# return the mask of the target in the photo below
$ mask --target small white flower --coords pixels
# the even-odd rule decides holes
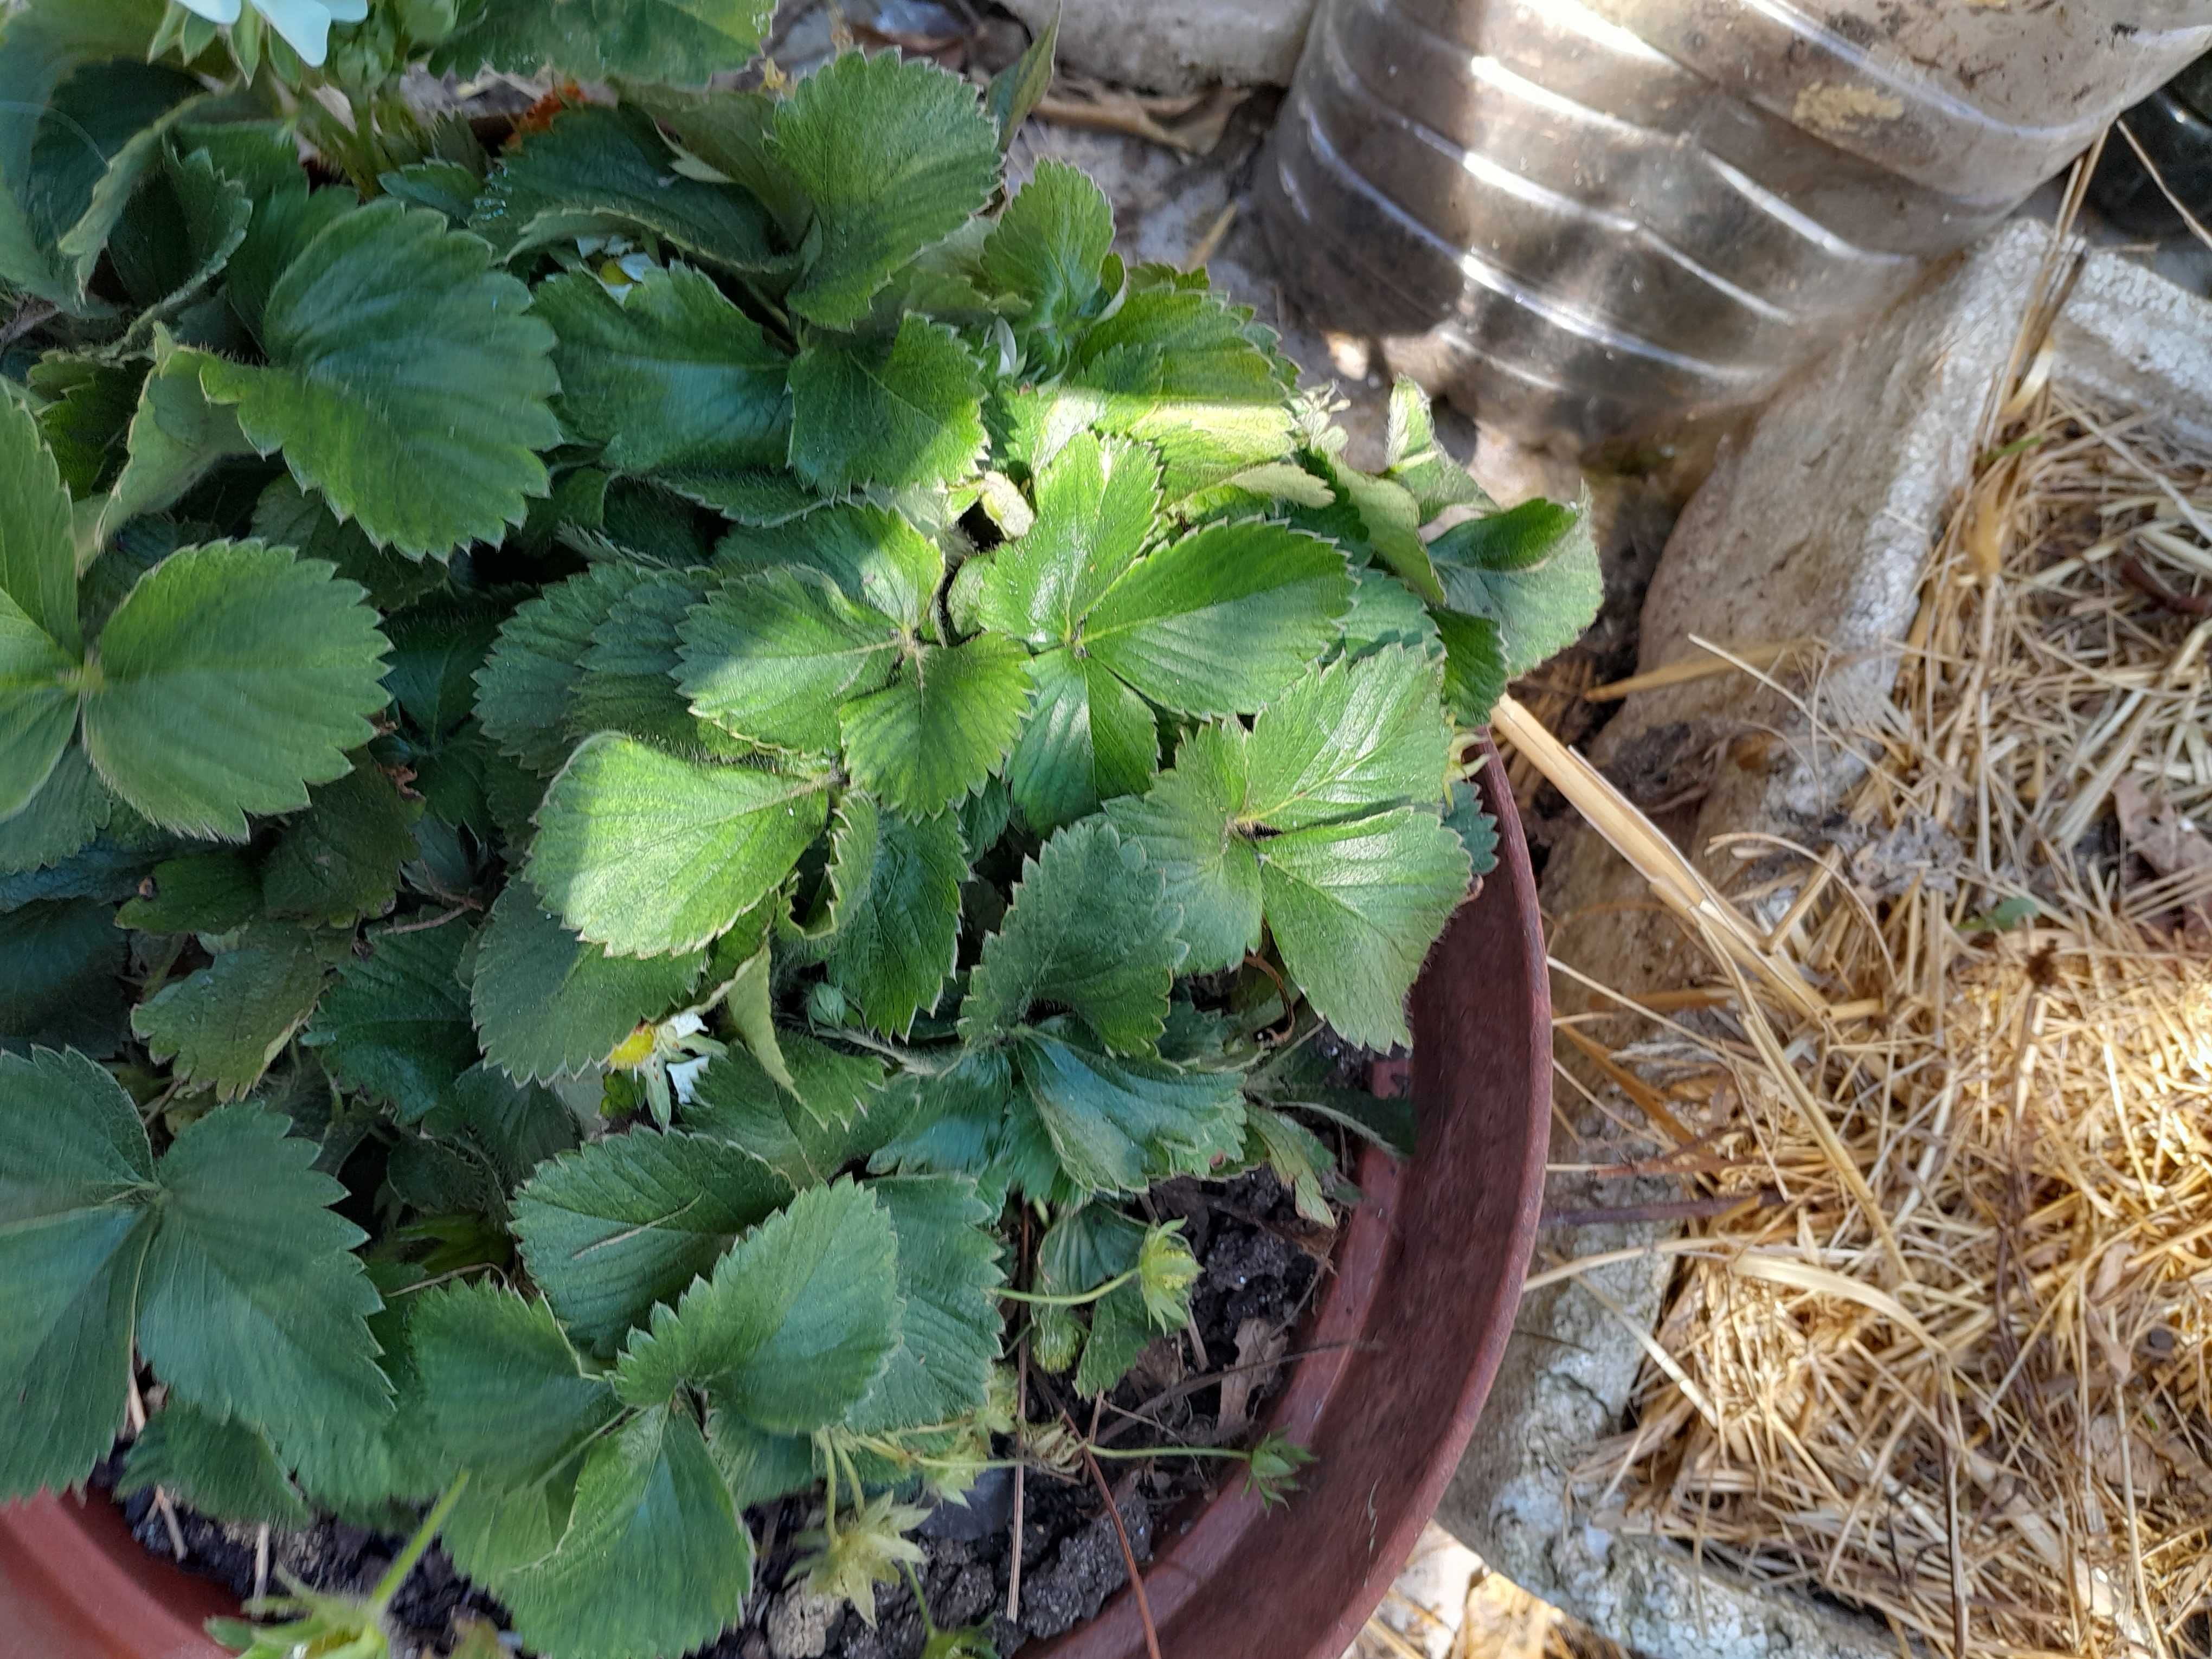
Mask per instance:
[[[689,1105],[694,1103],[696,1079],[709,1062],[709,1057],[702,1056],[699,1058],[670,1063],[666,1068],[669,1083],[678,1103]]]
[[[319,67],[326,61],[329,29],[333,22],[359,22],[368,16],[368,0],[250,0],[254,9],[307,64]],[[187,9],[222,27],[235,25],[241,15],[241,0],[179,0]]]

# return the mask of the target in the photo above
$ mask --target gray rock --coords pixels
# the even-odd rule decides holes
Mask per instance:
[[[1060,10],[1059,60],[1068,70],[1121,84],[1170,93],[1189,91],[1217,82],[1239,85],[1287,85],[1295,69],[1315,0],[1007,0],[1007,4],[1034,31],[1042,29]]]
[[[1744,441],[1724,445],[1712,474],[1677,523],[1642,611],[1639,671],[1698,656],[1692,636],[1723,644],[1817,636],[1840,648],[1814,696],[1817,726],[1783,696],[1723,676],[1633,696],[1591,746],[1591,757],[1716,879],[1739,885],[1743,867],[1705,854],[1713,836],[1747,830],[1823,837],[1860,768],[1828,732],[1856,724],[1887,702],[1916,606],[1921,562],[1972,468],[1986,398],[2008,364],[2050,239],[2047,227],[2018,222],[1991,234],[1885,319],[1784,392]],[[1660,1540],[1608,1533],[1591,1523],[1571,1474],[1593,1443],[1619,1431],[1672,1270],[1656,1253],[1586,1274],[1586,1283],[1553,1285],[1528,1297],[1480,1425],[1437,1517],[1499,1572],[1652,1659],[1875,1659],[1898,1650],[1885,1628],[1796,1594],[1765,1589]],[[2190,434],[2212,435],[2212,307],[2116,255],[2089,257],[2050,337],[2055,379],[2076,392],[2155,410]],[[1594,833],[1583,830],[1556,848],[1543,884],[1555,956],[1629,992],[1690,983],[1702,969],[1671,921],[1653,914],[1643,881]],[[1602,1162],[1654,1150],[1592,1114],[1576,1125],[1587,1139],[1562,1161]],[[1630,1205],[1662,1194],[1554,1178],[1547,1205],[1576,1208]],[[1578,1229],[1564,1248],[1573,1256],[1644,1247],[1674,1229],[1644,1226]],[[1934,841],[1908,848],[1870,842],[1860,850],[1874,878],[1886,861],[1940,861],[1952,854]],[[1592,1000],[1557,978],[1559,1011],[1578,1012]],[[1785,889],[1765,902],[1775,921],[1795,894]]]
[[[763,1623],[769,1649],[775,1659],[820,1659],[826,1650],[829,1632],[843,1606],[838,1600],[816,1594],[799,1585],[795,1585],[779,1595],[770,1607]]]

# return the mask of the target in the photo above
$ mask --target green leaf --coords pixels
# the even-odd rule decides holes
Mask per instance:
[[[1354,664],[1339,664],[1298,681],[1255,719],[1248,750],[1249,783],[1241,817],[1285,831],[1363,814],[1376,808],[1402,804],[1436,805],[1443,797],[1453,732],[1440,702],[1440,676],[1426,657],[1402,647],[1389,647]]]
[[[1435,812],[1401,807],[1364,820],[1298,830],[1258,842],[1266,914],[1285,963],[1318,1012],[1349,1041],[1378,1049],[1411,1042],[1403,1002],[1431,945],[1468,891],[1469,858],[1457,835],[1440,823]]]
[[[733,1421],[720,1412],[709,1412],[707,1422],[708,1448],[740,1510],[812,1487],[817,1480],[812,1438],[805,1436],[770,1434]]]
[[[886,54],[842,53],[799,83],[775,112],[775,151],[814,207],[813,258],[787,301],[793,313],[824,327],[849,327],[866,315],[871,299],[896,270],[929,245],[957,229],[982,208],[1000,181],[1000,153],[996,131],[971,86],[927,61]]]
[[[1027,667],[1036,689],[1031,711],[1006,766],[1007,781],[1029,825],[1042,835],[1097,811],[1102,801],[1145,789],[1158,767],[1158,724],[1151,707],[1101,664],[1056,648],[1030,659]]]
[[[437,562],[412,558],[393,549],[376,547],[356,523],[341,522],[318,497],[307,495],[288,474],[271,481],[255,504],[251,528],[257,540],[293,547],[302,557],[331,562],[341,578],[362,584],[380,611],[396,612],[446,585],[447,573]]]
[[[99,672],[84,694],[84,744],[103,778],[125,801],[152,821],[184,833],[240,841],[246,834],[246,814],[289,811],[308,804],[307,785],[330,781],[350,769],[348,752],[373,735],[368,717],[387,701],[380,682],[385,642],[358,587],[333,577],[329,567],[256,542],[218,542],[178,550],[143,576],[113,611],[98,642]]]
[[[26,380],[33,399],[46,399],[36,412],[39,431],[59,470],[62,482],[74,501],[98,493],[119,465],[125,436],[144,374],[143,366],[116,364],[52,352],[32,363]]]
[[[651,572],[632,565],[601,564],[547,590],[520,605],[504,624],[483,667],[476,673],[477,718],[484,732],[503,752],[544,775],[559,771],[574,745],[568,725],[568,711],[594,629],[607,618],[620,599],[651,577]]]
[[[487,1061],[471,1067],[457,1080],[452,1102],[425,1118],[422,1127],[428,1133],[468,1144],[481,1151],[507,1187],[518,1186],[540,1163],[576,1146],[579,1130],[573,1113],[552,1091],[533,1084],[518,1082]]]
[[[1280,1183],[1291,1192],[1298,1216],[1316,1226],[1333,1227],[1336,1220],[1326,1197],[1326,1187],[1333,1182],[1335,1157],[1311,1132],[1292,1120],[1265,1107],[1254,1105],[1247,1107],[1248,1155],[1264,1162]]]
[[[432,159],[383,173],[378,179],[384,192],[412,204],[440,211],[452,227],[465,229],[482,187],[482,178],[477,167],[459,161]]]
[[[77,618],[76,576],[70,528],[71,505],[52,456],[42,442],[37,422],[25,406],[0,398],[0,588],[23,621],[46,636],[62,652],[74,655],[82,648]]]
[[[107,307],[86,292],[100,256],[142,181],[161,163],[165,134],[198,104],[204,88],[195,78],[167,66],[143,62],[143,48],[106,62],[88,64],[56,87],[31,152],[24,198],[33,230],[49,250],[54,286],[45,295],[76,314],[101,314]]]
[[[420,808],[404,800],[391,777],[372,761],[365,760],[344,777],[312,791],[308,810],[283,827],[262,867],[262,891],[270,913],[337,927],[389,911],[398,891],[400,866],[416,854],[411,827]]]
[[[586,1445],[614,1420],[620,1408],[605,1376],[587,1374],[546,1305],[489,1284],[453,1283],[419,1293],[410,1328],[422,1431],[447,1463],[470,1469],[486,1492],[508,1495],[546,1481],[577,1458]]]
[[[1445,653],[1444,698],[1455,720],[1464,726],[1477,727],[1486,725],[1498,698],[1505,692],[1510,678],[1499,626],[1491,617],[1443,609],[1431,614]]]
[[[266,1523],[286,1528],[304,1528],[313,1514],[289,1479],[267,1437],[257,1428],[240,1419],[222,1420],[180,1399],[174,1399],[151,1416],[130,1449],[114,1490],[119,1498],[157,1486],[194,1510],[218,1520],[241,1524]]]
[[[259,332],[270,362],[258,368],[191,353],[210,398],[234,405],[244,435],[265,456],[282,447],[295,478],[317,489],[342,518],[356,520],[375,544],[441,558],[469,539],[499,540],[524,518],[526,498],[547,493],[547,474],[536,453],[561,441],[548,400],[559,385],[550,361],[552,330],[526,313],[528,294],[514,278],[494,270],[481,240],[448,228],[440,216],[386,198],[337,218],[312,239],[273,286]],[[440,481],[435,489],[415,486],[426,477]]]
[[[112,1054],[121,1044],[128,1000],[120,976],[129,967],[127,941],[113,927],[106,906],[94,898],[30,902],[0,913],[0,1048],[20,1053],[35,1044],[81,1048],[100,1055]]]
[[[1146,449],[1127,441],[1078,433],[1036,476],[1036,520],[1026,534],[1001,549],[989,562],[979,597],[979,616],[984,625],[1042,647],[1078,643],[1084,619],[1129,568],[1152,533],[1158,505],[1158,467]]]
[[[1134,1284],[1120,1286],[1093,1306],[1090,1328],[1073,1381],[1077,1394],[1087,1397],[1108,1392],[1117,1385],[1157,1334],[1146,1316],[1142,1297]]]
[[[483,600],[443,599],[411,605],[386,618],[386,629],[392,651],[384,682],[402,713],[422,737],[434,741],[447,735],[471,713],[476,689],[472,680],[498,635],[504,610]]]
[[[439,1492],[438,1470],[428,1463],[422,1437],[414,1423],[385,1412],[360,1409],[332,1418],[319,1437],[276,1447],[279,1462],[289,1466],[310,1508],[351,1524],[386,1529],[404,1523],[407,1506],[427,1503]],[[370,1331],[385,1355],[382,1364],[400,1396],[411,1400],[415,1389],[407,1338],[412,1298],[384,1308],[370,1320]],[[418,1269],[379,1263],[381,1272],[371,1273],[380,1290],[422,1281]]]
[[[493,1576],[489,1586],[511,1613],[516,1634],[530,1647],[571,1659],[637,1659],[688,1651],[711,1640],[738,1617],[751,1585],[753,1546],[694,1419],[683,1408],[663,1403],[641,1413],[592,1445],[578,1477],[568,1529],[551,1554],[526,1567]]]
[[[690,996],[706,968],[705,951],[641,958],[610,957],[599,946],[587,944],[543,908],[527,884],[511,881],[494,905],[481,938],[471,994],[475,1018],[488,1058],[517,1079],[550,1079],[582,1073],[605,1061],[610,1053],[643,1021],[657,1019]]]
[[[285,1118],[248,1105],[226,1106],[185,1128],[160,1162],[160,1218],[143,1264],[137,1325],[138,1347],[155,1372],[205,1411],[243,1417],[267,1430],[281,1454],[297,1461],[347,1423],[380,1423],[391,1415],[390,1390],[366,1321],[381,1304],[351,1251],[364,1237],[360,1230],[326,1207],[344,1194],[339,1182],[310,1168],[319,1151],[313,1142],[288,1135]]]
[[[981,380],[968,349],[950,329],[909,313],[890,342],[823,335],[809,343],[793,362],[790,376],[793,403],[790,464],[799,477],[819,492],[836,493],[869,483],[891,488],[954,480],[971,471],[988,440],[981,416]]]
[[[77,720],[77,699],[65,681],[76,666],[51,638],[31,623],[10,598],[0,592],[0,811],[10,816],[22,810],[40,790],[58,766]]]
[[[155,1226],[153,1157],[131,1101],[102,1069],[82,1054],[40,1050],[26,1058],[0,1053],[0,1395],[11,1402],[10,1432],[0,1439],[0,1495],[12,1500],[80,1482],[108,1449],[123,1419],[139,1275]]]
[[[656,1304],[673,1304],[738,1238],[791,1199],[792,1187],[766,1166],[728,1144],[706,1136],[641,1129],[604,1138],[544,1166],[515,1197],[514,1232],[532,1278],[576,1342],[603,1355],[610,1354]]]
[[[716,564],[751,572],[792,567],[815,571],[832,580],[853,602],[872,607],[909,630],[920,629],[944,574],[944,552],[896,511],[862,501],[821,506],[771,528],[737,527],[715,547]]]
[[[485,0],[439,48],[432,61],[437,71],[457,70],[467,80],[485,66],[518,74],[533,74],[549,64],[585,80],[631,75],[647,80],[697,84],[720,71],[741,69],[753,58],[767,32],[773,10],[772,0]]]
[[[1085,331],[1068,391],[1091,408],[1081,419],[1154,445],[1162,457],[1164,496],[1174,501],[1267,462],[1286,458],[1293,447],[1294,425],[1288,405],[1289,367],[1257,341],[1249,313],[1198,287],[1164,286],[1153,269],[1130,272],[1129,292],[1117,312]]]
[[[699,93],[629,81],[619,87],[623,102],[648,112],[684,153],[749,191],[765,204],[793,246],[804,235],[811,215],[811,206],[774,151],[773,131],[780,99],[765,90],[723,90]]]
[[[1595,617],[1603,598],[1603,580],[1586,500],[1574,507],[1534,499],[1507,511],[1467,520],[1444,532],[1429,546],[1451,608],[1495,622],[1499,633],[1506,679],[1517,678],[1575,641]]]
[[[1234,725],[1203,726],[1184,740],[1170,769],[1144,794],[1108,801],[1105,814],[1122,835],[1144,848],[1149,863],[1164,874],[1166,899],[1181,908],[1179,935],[1189,945],[1183,972],[1207,973],[1234,966],[1260,944],[1262,907],[1259,866],[1251,842],[1236,830],[1248,795],[1248,735]]]
[[[882,1124],[869,1158],[870,1170],[974,1175],[985,1202],[1001,1210],[1016,1190],[1042,1203],[1073,1203],[1081,1195],[1066,1182],[1054,1149],[1025,1094],[1017,1091],[1007,1050],[969,1048],[946,1070],[933,1076],[905,1074],[888,1086],[871,1115]]]
[[[1416,647],[1432,657],[1443,653],[1437,624],[1420,599],[1389,571],[1371,565],[1355,571],[1356,584],[1352,607],[1343,619],[1343,655],[1354,659],[1370,654],[1379,645],[1401,644]]]
[[[984,105],[998,128],[1000,150],[1007,151],[1020,127],[1048,91],[1054,73],[1060,15],[1057,8],[1052,21],[1032,41],[1016,61],[994,76],[986,91]],[[927,1659],[945,1659],[933,1650]]]
[[[730,1142],[769,1166],[795,1187],[819,1186],[858,1159],[865,1158],[893,1139],[899,1130],[881,1092],[884,1066],[872,1057],[844,1054],[792,1029],[777,1032],[778,1046],[797,1091],[787,1090],[770,1077],[752,1054],[736,1046],[708,1064],[696,1079],[693,1100],[682,1113],[687,1127]]]
[[[142,185],[161,169],[168,133],[204,103],[204,87],[197,78],[170,66],[125,59],[87,66],[59,88],[33,157],[32,207],[34,216],[46,217],[74,296],[73,310],[85,310],[87,289],[103,251]]]
[[[826,780],[684,759],[624,737],[603,732],[580,744],[548,791],[529,856],[527,876],[554,912],[586,939],[618,956],[648,956],[693,951],[724,931],[781,881],[826,824]]]
[[[1352,502],[1366,532],[1366,538],[1376,556],[1411,588],[1431,603],[1443,604],[1445,597],[1419,529],[1423,517],[1415,497],[1406,487],[1387,479],[1373,477],[1353,468],[1329,464],[1329,471],[1338,491]]]
[[[1413,1158],[1416,1150],[1416,1115],[1412,1101],[1403,1098],[1386,1099],[1357,1091],[1294,1085],[1279,1092],[1270,1085],[1266,1098],[1316,1115],[1359,1135],[1399,1158]]]
[[[109,824],[118,805],[114,795],[100,780],[80,746],[67,746],[46,782],[26,806],[11,817],[0,820],[0,872],[14,874],[56,866],[82,849]]]
[[[865,793],[847,791],[839,802],[830,863],[831,949],[827,965],[830,981],[854,1000],[872,1028],[889,1036],[904,1038],[917,1012],[932,1011],[954,966],[959,931],[960,888],[969,867],[957,820],[950,814],[916,821],[882,809]]]
[[[1170,989],[1186,947],[1177,934],[1176,908],[1164,897],[1164,881],[1137,842],[1127,842],[1106,821],[1091,820],[1061,830],[1045,843],[1035,860],[1026,860],[1003,926],[985,942],[962,1010],[960,1033],[971,1044],[1015,1032],[1036,1002],[1054,1004],[1077,1014],[1116,1052],[1140,1052],[1149,1048],[1164,1028]]]
[[[533,249],[581,236],[643,234],[694,259],[738,272],[767,272],[791,263],[773,246],[768,215],[757,200],[744,191],[682,177],[649,117],[635,110],[585,105],[562,110],[544,130],[527,135],[518,149],[507,153],[488,181],[468,228],[489,243],[501,263]]]
[[[202,388],[195,356],[175,350],[163,332],[156,331],[156,367],[141,386],[128,429],[127,458],[97,519],[91,538],[95,547],[105,546],[124,523],[138,515],[162,511],[175,503],[224,460],[253,453],[232,410],[210,402]]]
[[[679,751],[734,758],[750,751],[750,746],[695,714],[680,693],[675,677],[681,665],[681,627],[712,584],[712,572],[658,571],[622,596],[592,633],[568,713],[569,730],[581,738],[600,731],[618,731]]]
[[[157,1062],[170,1062],[178,1079],[213,1090],[219,1100],[236,1100],[251,1091],[314,1008],[323,986],[324,965],[305,931],[289,925],[247,927],[233,947],[216,956],[210,965],[168,985],[132,1012],[131,1026]]]
[[[122,905],[115,918],[116,926],[152,932],[226,933],[259,916],[263,907],[261,877],[252,858],[243,850],[226,848],[167,860],[156,865],[138,894]]]
[[[1026,653],[1012,641],[983,634],[958,646],[924,647],[910,654],[889,687],[846,704],[839,712],[847,762],[856,781],[893,809],[910,817],[930,817],[980,787],[1006,758],[1031,698]]]
[[[40,151],[67,138],[70,131],[53,120],[58,91],[82,65],[143,58],[160,14],[149,0],[44,0],[15,10],[9,19],[0,62],[0,282],[64,307],[81,302],[77,286],[58,260],[56,244],[77,216],[36,183],[50,161]],[[87,160],[104,167],[105,154],[95,143]],[[78,187],[88,200],[92,184]]]
[[[153,827],[125,807],[118,807],[104,833],[71,855],[44,869],[0,878],[0,908],[11,908],[33,901],[90,896],[112,905],[131,896],[155,865],[184,848],[179,839]]]
[[[902,634],[898,623],[881,611],[855,602],[832,580],[811,569],[773,569],[726,581],[681,623],[678,683],[693,711],[739,738],[785,750],[828,751],[837,747],[839,704],[881,686],[891,672]]]
[[[544,1560],[552,1553],[569,1524],[583,1451],[589,1449],[587,1442],[573,1459],[544,1481],[511,1491],[498,1491],[484,1480],[472,1480],[447,1518],[438,1539],[462,1574],[487,1586],[501,1576]]]
[[[232,309],[259,340],[265,339],[270,325],[270,308],[279,284],[321,234],[353,213],[360,204],[353,190],[340,185],[309,190],[307,179],[293,170],[275,185],[256,185],[249,234],[226,268],[224,294]],[[216,155],[219,171],[227,168],[245,146],[241,138]],[[292,149],[295,140],[283,138],[286,149]],[[258,169],[258,160],[244,164]]]
[[[1395,382],[1389,399],[1387,429],[1387,476],[1408,489],[1414,495],[1423,523],[1436,518],[1449,507],[1465,506],[1486,514],[1498,510],[1490,495],[1444,452],[1437,440],[1428,398],[1416,382],[1401,376]]]
[[[477,1060],[477,1050],[460,963],[471,939],[466,926],[449,924],[408,932],[388,930],[367,937],[364,952],[346,962],[325,996],[303,1042],[321,1050],[324,1065],[341,1085],[393,1103],[404,1122],[415,1122],[448,1098],[458,1078]]]
[[[1036,1251],[1037,1287],[1058,1294],[1085,1292],[1138,1267],[1146,1228],[1108,1202],[1087,1202],[1063,1210],[1040,1238]]]
[[[722,1257],[711,1279],[693,1286],[675,1309],[656,1308],[649,1331],[635,1334],[615,1372],[617,1392],[635,1405],[665,1401],[679,1382],[702,1389],[720,1410],[746,1425],[775,1432],[807,1433],[839,1423],[866,1396],[899,1344],[901,1303],[896,1289],[896,1242],[890,1217],[865,1188],[842,1182],[801,1192],[787,1207],[763,1223]]]
[[[786,386],[789,361],[705,275],[683,265],[650,271],[617,298],[592,274],[576,273],[551,278],[537,289],[532,307],[556,331],[556,362],[562,390],[556,407],[570,434],[600,446],[602,464],[619,472],[647,473],[667,466],[775,467],[784,463],[788,443]]]
[[[1474,877],[1483,877],[1497,867],[1499,838],[1497,818],[1483,809],[1481,793],[1472,782],[1458,779],[1451,785],[1449,806],[1443,817],[1444,824],[1459,836],[1470,857]]]
[[[981,1409],[987,1402],[992,1368],[1000,1356],[1001,1325],[996,1293],[1005,1282],[998,1241],[990,1231],[996,1212],[979,1197],[975,1182],[959,1176],[925,1176],[872,1181],[867,1188],[888,1212],[896,1242],[901,1340],[884,1371],[850,1418],[851,1427],[860,1433],[881,1433],[955,1421]]]
[[[984,243],[981,274],[992,292],[1014,295],[1024,302],[1024,325],[1036,331],[1066,330],[1095,311],[1104,299],[1101,271],[1114,240],[1113,208],[1099,186],[1079,168],[1051,159],[1040,161],[1030,180],[1012,197]]]
[[[1083,637],[1090,653],[1152,701],[1179,712],[1202,714],[1251,713],[1298,679],[1338,635],[1338,621],[1350,606],[1352,582],[1340,550],[1316,538],[1265,521],[1206,526],[1137,563],[1100,600],[1083,622]]]
[[[1103,1193],[1135,1193],[1176,1175],[1206,1175],[1216,1158],[1233,1155],[1242,1146],[1243,1123],[1240,1080],[1236,1074],[1187,1070],[1164,1061],[1136,1057],[1120,1059],[1088,1051],[1056,1037],[1035,1033],[1022,1039],[1017,1048],[1021,1077],[1066,1172],[1079,1186]]]

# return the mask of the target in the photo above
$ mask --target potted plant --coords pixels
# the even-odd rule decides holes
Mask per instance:
[[[1418,391],[1396,393],[1387,467],[1364,474],[1266,331],[1191,275],[1121,263],[1104,197],[1066,167],[1005,191],[1005,145],[1049,72],[1049,40],[982,93],[928,64],[848,54],[791,88],[687,91],[752,53],[764,7],[33,0],[0,33],[0,1500],[86,1482],[249,1528],[330,1515],[409,1542],[368,1594],[293,1593],[212,1630],[233,1649],[385,1654],[393,1595],[433,1539],[533,1650],[562,1659],[658,1659],[713,1641],[756,1590],[755,1510],[781,1502],[811,1522],[784,1571],[862,1613],[916,1560],[929,1507],[1000,1468],[1096,1480],[1104,1439],[1039,1399],[1099,1398],[1189,1316],[1200,1268],[1172,1195],[1260,1170],[1337,1249],[1306,1358],[1263,1429],[1232,1443],[1142,1446],[1144,1458],[1237,1467],[1138,1594],[1067,1638],[1069,1654],[1118,1654],[1164,1630],[1224,1652],[1198,1577],[1288,1546],[1351,1575],[1285,1589],[1276,1627],[1301,1639],[1363,1619],[1446,1474],[1496,1360],[1528,1244],[1545,1117],[1542,963],[1524,856],[1476,734],[1503,684],[1573,637],[1596,604],[1595,561],[1578,511],[1540,502],[1501,514],[1437,447]],[[94,1495],[12,1510],[0,1524],[0,1603],[58,1653],[173,1653],[204,1612]],[[576,73],[499,143],[395,95],[419,62]],[[1405,1044],[1413,990],[1422,1139],[1315,1058]],[[1393,1482],[1389,1528],[1351,1511],[1352,1480]],[[1509,881],[1462,908],[1504,839]],[[943,1631],[934,1652],[986,1652],[988,1631]],[[1422,1326],[1432,1367],[1408,1376],[1401,1342]],[[1447,1292],[1479,1316],[1436,1326]]]

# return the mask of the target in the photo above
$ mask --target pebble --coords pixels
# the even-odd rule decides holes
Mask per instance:
[[[785,1590],[770,1607],[763,1624],[769,1648],[775,1659],[820,1659],[826,1650],[830,1629],[842,1609],[840,1601],[808,1591],[802,1584]]]

